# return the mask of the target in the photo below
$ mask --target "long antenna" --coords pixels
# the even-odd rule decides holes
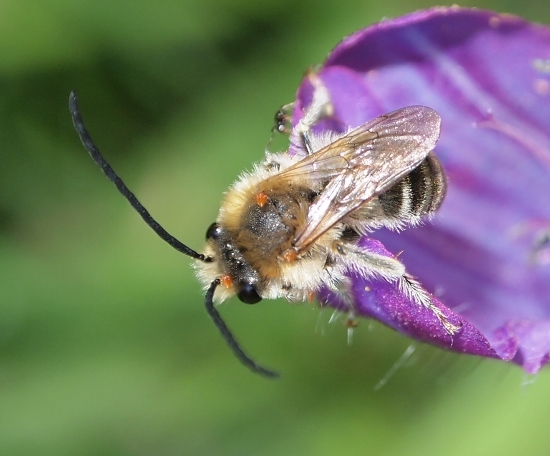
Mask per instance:
[[[148,226],[152,228],[159,237],[178,251],[195,259],[206,262],[211,262],[212,258],[208,257],[193,250],[168,233],[150,214],[123,182],[99,151],[92,140],[84,124],[79,110],[75,93],[71,91],[69,101],[69,107],[74,125],[84,146],[95,163],[101,168],[103,172],[139,214]],[[207,312],[236,357],[246,366],[254,372],[264,376],[274,378],[280,375],[275,372],[264,368],[256,363],[242,350],[225,323],[215,308],[213,301],[214,292],[220,282],[217,278],[210,286],[205,295],[205,305]]]
[[[213,297],[216,287],[220,284],[220,280],[216,279],[211,284],[205,295],[205,305],[207,312],[210,316],[234,354],[243,364],[254,372],[270,378],[276,378],[280,376],[277,372],[267,369],[259,365],[254,361],[242,350],[227,326],[215,308],[213,302]]]
[[[101,168],[103,172],[130,204],[139,214],[148,226],[152,228],[159,237],[178,251],[195,259],[206,262],[212,261],[211,259],[202,254],[198,253],[181,242],[169,233],[155,220],[132,192],[128,188],[122,180],[116,173],[99,151],[92,140],[84,124],[78,107],[76,94],[71,91],[69,99],[69,107],[75,129],[78,133],[82,143],[95,163]]]

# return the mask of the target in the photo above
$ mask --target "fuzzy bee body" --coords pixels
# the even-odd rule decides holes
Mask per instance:
[[[366,275],[380,275],[393,280],[405,273],[402,263],[394,259],[361,252],[356,243],[360,236],[380,227],[399,229],[420,223],[423,217],[432,213],[440,206],[445,193],[445,178],[437,158],[428,150],[417,158],[416,166],[389,162],[389,169],[381,175],[376,169],[380,164],[374,163],[374,170],[362,166],[364,156],[372,152],[360,150],[378,138],[364,127],[341,135],[319,136],[312,135],[307,139],[312,146],[311,155],[291,157],[287,154],[271,154],[250,173],[242,175],[225,196],[218,219],[208,232],[205,254],[214,260],[210,263],[196,262],[197,273],[206,288],[217,278],[224,277],[213,297],[218,302],[236,294],[242,302],[255,303],[262,299],[283,297],[290,301],[303,301],[309,299],[324,286],[343,294],[348,283],[346,273],[355,269]],[[369,186],[369,178],[387,180],[381,191],[367,189],[360,194],[361,199],[350,211],[346,207],[335,221],[316,220],[336,210],[340,201],[353,194],[355,184]],[[421,106],[397,111],[378,123],[390,125],[402,116],[408,120],[415,115],[433,116],[434,112]],[[347,172],[351,180],[333,189],[334,182]],[[308,234],[312,221],[322,228]],[[323,157],[333,165],[321,168]],[[438,117],[432,117],[432,122],[438,126]],[[395,150],[399,158],[405,151]],[[327,192],[335,192],[327,200]]]
[[[352,273],[367,278],[376,277],[395,283],[410,300],[432,311],[451,335],[458,330],[433,303],[432,297],[407,273],[405,267],[398,259],[366,250],[358,242],[361,236],[381,227],[397,230],[420,223],[421,219],[438,209],[445,194],[445,179],[440,163],[432,152],[439,137],[440,117],[434,110],[421,106],[410,106],[376,118],[357,128],[341,134],[314,134],[311,129],[320,119],[334,115],[328,91],[314,73],[309,75],[314,88],[313,100],[300,121],[290,130],[290,105],[284,106],[276,116],[276,131],[290,132],[291,144],[297,146],[298,153],[267,154],[265,161],[255,166],[252,172],[243,174],[225,195],[217,220],[207,229],[205,253],[198,253],[169,234],[150,214],[109,165],[90,138],[79,112],[75,94],[71,93],[69,104],[74,124],[82,142],[92,158],[148,225],[165,241],[180,252],[195,259],[197,276],[204,286],[206,310],[238,359],[255,372],[274,378],[278,374],[260,366],[244,353],[213,305],[235,295],[244,303],[253,304],[263,299],[285,298],[290,301],[310,301],[321,288],[327,288],[338,295],[347,306],[352,319],[355,309],[350,290]]]

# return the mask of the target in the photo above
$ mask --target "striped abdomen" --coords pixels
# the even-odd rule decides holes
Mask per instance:
[[[410,219],[414,219],[434,212],[438,209],[444,199],[446,188],[446,182],[444,173],[441,165],[435,155],[430,153],[420,165],[404,178],[386,192],[378,197],[378,202],[385,216],[391,219],[399,219],[405,222]]]

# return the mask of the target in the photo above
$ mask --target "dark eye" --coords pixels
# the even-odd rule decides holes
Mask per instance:
[[[206,232],[206,240],[213,239],[217,239],[219,238],[221,234],[221,230],[217,223],[213,222],[209,227]]]
[[[256,290],[252,284],[248,283],[243,283],[240,290],[237,294],[237,296],[243,303],[250,304],[254,304],[260,302],[262,299],[258,294]]]

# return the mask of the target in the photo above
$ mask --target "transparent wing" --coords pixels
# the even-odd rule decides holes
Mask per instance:
[[[368,201],[386,191],[420,164],[430,151],[434,149],[440,133],[440,117],[433,109],[421,106],[409,106],[379,117],[350,132],[322,149],[283,171],[273,178],[288,180],[300,180],[328,182],[318,199],[310,208],[305,228],[296,235],[295,247],[298,251],[302,251],[343,218]]]

